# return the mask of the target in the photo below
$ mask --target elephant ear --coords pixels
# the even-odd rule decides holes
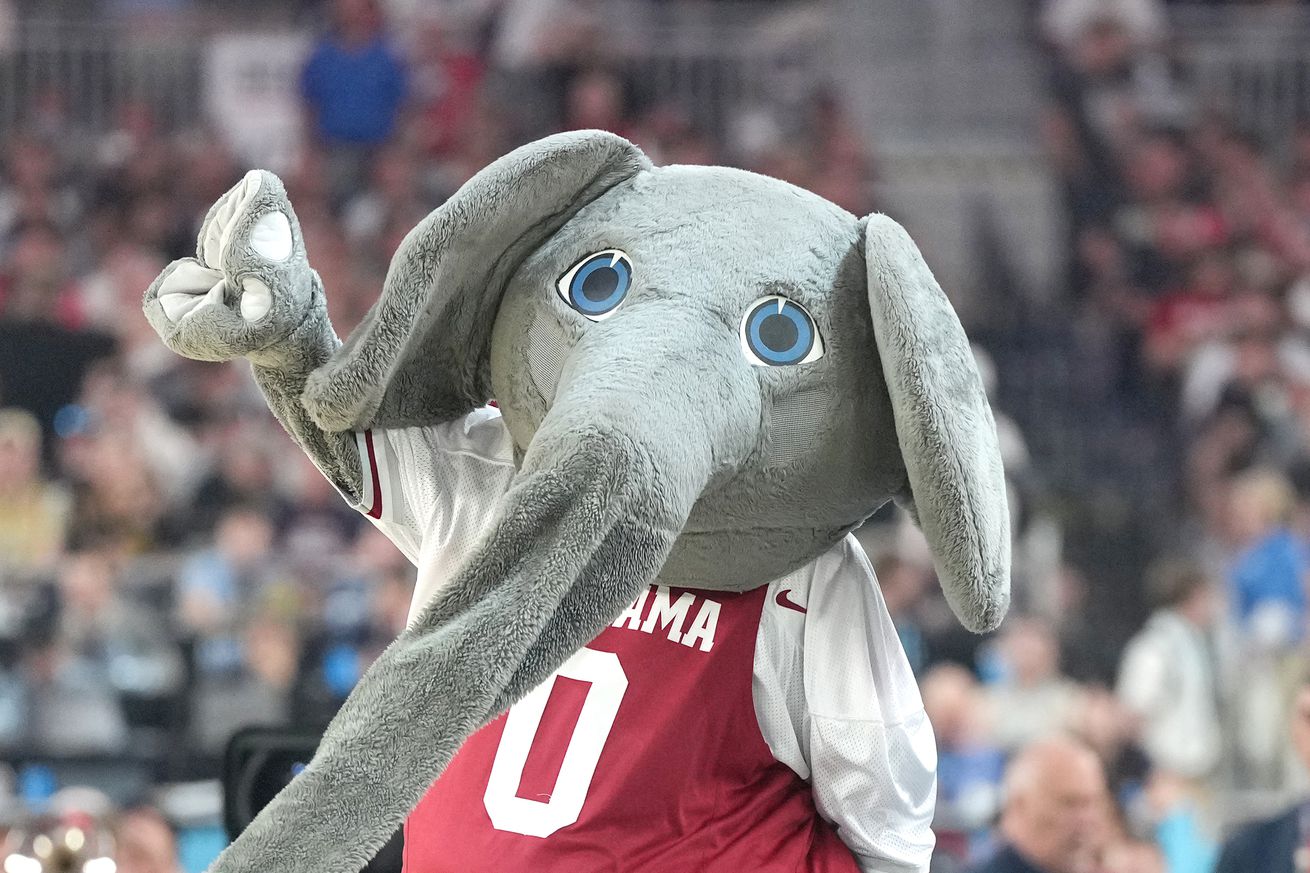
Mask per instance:
[[[894,416],[897,435],[908,476],[915,518],[927,539],[946,598],[963,625],[979,633],[997,627],[1008,608],[1011,538],[1004,477],[994,421],[965,333],[954,310],[908,234],[897,223],[883,215],[871,215],[865,221],[865,249],[871,317]]]
[[[310,376],[302,400],[309,414],[327,431],[424,425],[457,418],[491,399],[488,361],[491,332],[505,285],[527,255],[552,235],[581,208],[617,184],[652,166],[644,154],[625,139],[602,131],[576,131],[548,137],[520,147],[484,168],[406,236],[391,262],[381,296],[336,354]]]

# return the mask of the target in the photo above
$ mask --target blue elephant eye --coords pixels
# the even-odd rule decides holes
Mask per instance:
[[[595,253],[586,257],[568,270],[557,282],[557,290],[564,301],[589,319],[600,320],[613,313],[627,295],[632,283],[632,267],[630,259],[624,252],[615,249]]]
[[[743,352],[751,363],[760,366],[785,366],[818,360],[824,353],[822,341],[812,317],[802,306],[781,296],[774,295],[759,299],[749,307],[741,323],[741,337]]]

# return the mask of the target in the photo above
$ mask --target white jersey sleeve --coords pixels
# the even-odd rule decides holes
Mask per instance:
[[[354,507],[371,519],[420,570],[408,617],[411,621],[443,583],[449,581],[487,531],[498,503],[515,473],[511,440],[498,411],[491,407],[479,409],[462,418],[436,426],[364,431],[356,434],[363,477],[362,499]]]
[[[865,873],[922,873],[928,869],[934,842],[931,826],[936,796],[936,746],[916,683],[866,556],[850,535],[815,562],[770,584],[757,640],[753,688],[757,717],[764,737],[775,757],[811,783],[818,811],[833,824]]]

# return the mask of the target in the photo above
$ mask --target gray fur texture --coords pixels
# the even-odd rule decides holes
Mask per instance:
[[[535,686],[602,629],[651,581],[723,590],[751,589],[816,558],[893,496],[908,497],[931,545],[949,601],[967,627],[987,630],[1000,621],[1008,598],[1009,531],[994,427],[959,321],[907,234],[883,215],[859,219],[815,195],[776,180],[727,168],[653,167],[633,145],[608,133],[585,130],[534,142],[493,163],[409,234],[393,261],[380,300],[343,347],[337,347],[289,205],[271,175],[219,202],[201,238],[198,266],[170,266],[147,294],[146,313],[172,349],[210,361],[248,355],[273,408],[293,436],[347,493],[358,494],[358,459],[343,432],[358,428],[426,425],[452,419],[496,397],[521,465],[479,550],[364,676],[328,730],[313,761],[220,858],[214,870],[343,873],[357,871],[407,814],[466,737]],[[823,354],[794,366],[762,367],[744,352],[745,313],[773,294],[803,306],[817,326]],[[624,251],[633,265],[632,288],[612,317],[594,321],[577,312],[556,290],[562,275],[591,254],[613,249]],[[269,260],[269,226],[253,231],[270,210],[286,213],[292,235],[289,258]]]
[[[876,339],[894,406],[898,438],[907,469],[916,518],[934,554],[942,587],[955,613],[969,629],[980,632],[997,627],[1009,606],[1010,538],[1004,476],[994,422],[965,334],[948,301],[905,230],[884,215],[869,216],[865,228],[869,299]]]
[[[306,389],[305,405],[321,426],[329,430],[418,425],[458,417],[485,403],[489,395],[488,344],[502,290],[520,261],[590,200],[620,180],[650,166],[647,157],[623,139],[574,133],[559,135],[519,149],[493,162],[406,236],[393,259],[380,298],[337,356],[313,375]]]

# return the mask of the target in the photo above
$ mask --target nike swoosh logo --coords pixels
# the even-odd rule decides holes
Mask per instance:
[[[807,609],[801,605],[788,598],[792,589],[781,589],[776,596],[775,601],[779,606],[804,614],[807,614]]]

